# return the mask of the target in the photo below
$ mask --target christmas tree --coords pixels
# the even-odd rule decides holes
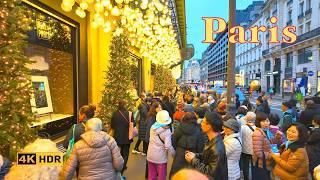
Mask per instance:
[[[14,160],[16,157],[16,153],[34,138],[35,133],[29,126],[30,122],[33,121],[33,117],[30,105],[30,96],[31,90],[30,71],[26,68],[26,64],[30,64],[30,60],[24,55],[24,50],[26,43],[27,33],[30,29],[30,25],[31,21],[27,14],[31,13],[23,7],[20,0],[7,0],[3,1],[0,1],[0,76],[0,154]]]
[[[129,42],[126,35],[127,34],[114,32],[113,37],[110,48],[110,53],[111,57],[108,69],[106,72],[106,78],[105,89],[103,93],[102,100],[100,104],[100,109],[99,116],[103,122],[109,124],[110,122],[112,113],[117,109],[118,102],[121,100],[125,100],[127,102],[127,106],[130,110],[134,103],[129,91],[129,87],[131,82],[130,56],[129,47]]]
[[[155,68],[154,86],[154,90],[160,92],[164,92],[171,89],[171,90],[175,88],[176,82],[176,81],[173,77],[170,69],[165,66],[161,65],[157,65]]]

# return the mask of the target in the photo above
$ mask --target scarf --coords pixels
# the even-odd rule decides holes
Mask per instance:
[[[157,122],[156,122],[150,127],[153,129],[157,129],[168,125],[165,124],[161,124]]]
[[[262,128],[262,129],[266,134],[268,139],[270,140],[274,139],[274,137],[272,133],[269,128]]]
[[[285,149],[288,149],[289,145],[295,142],[296,141],[288,141],[290,140],[286,141],[285,145]]]

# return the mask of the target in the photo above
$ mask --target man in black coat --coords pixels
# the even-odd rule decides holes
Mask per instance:
[[[313,122],[314,128],[311,132],[306,146],[307,151],[309,160],[309,170],[312,175],[313,173],[314,168],[320,164],[320,125],[320,115],[316,115],[313,119]]]
[[[209,142],[205,146],[203,153],[197,154],[191,152],[187,152],[185,156],[187,162],[191,163],[192,166],[199,171],[207,175],[210,179],[219,180],[228,180],[228,173],[227,160],[225,148],[220,132],[222,131],[222,122],[221,117],[218,113],[210,112],[206,114],[206,115],[201,124],[202,131],[208,136]]]
[[[317,103],[316,105],[313,100],[308,100],[306,103],[306,108],[303,112],[302,110],[299,120],[299,122],[303,124],[307,127],[311,127],[312,125],[312,121],[314,116],[318,114],[320,114],[320,107]]]

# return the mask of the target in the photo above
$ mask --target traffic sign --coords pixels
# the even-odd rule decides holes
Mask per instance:
[[[309,71],[308,74],[308,76],[313,76],[314,74],[314,72],[313,71]]]

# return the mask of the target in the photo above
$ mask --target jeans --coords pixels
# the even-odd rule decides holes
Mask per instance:
[[[167,172],[166,173],[167,169],[167,163],[158,164],[150,162],[148,162],[148,180],[166,180]]]

